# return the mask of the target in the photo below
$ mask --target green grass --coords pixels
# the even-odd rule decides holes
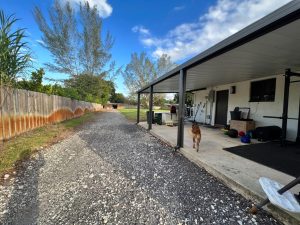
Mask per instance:
[[[62,122],[62,126],[63,125],[67,128],[75,128],[80,125],[88,121],[92,118],[95,113],[87,113],[82,116],[78,118],[73,119]]]
[[[88,121],[93,117],[94,113],[86,113],[86,114],[78,118],[73,119],[59,123],[49,125],[39,128],[33,130],[20,135],[10,140],[4,142],[0,149],[0,177],[5,173],[12,171],[18,162],[29,158],[31,154],[35,152],[42,147],[44,147],[62,138],[75,128]]]
[[[118,109],[118,111],[122,113],[128,120],[132,121],[136,121],[137,115],[137,109]],[[146,121],[146,112],[149,110],[147,109],[140,109],[140,121]],[[169,110],[153,110],[156,112],[169,112]]]

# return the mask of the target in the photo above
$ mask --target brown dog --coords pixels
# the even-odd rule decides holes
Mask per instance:
[[[197,147],[196,149],[198,153],[199,149],[199,145],[201,140],[201,131],[199,125],[195,123],[192,124],[192,129],[191,129],[193,137],[193,148],[195,148],[195,143]]]

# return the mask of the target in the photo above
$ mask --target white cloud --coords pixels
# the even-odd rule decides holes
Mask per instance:
[[[143,35],[150,35],[150,34],[149,30],[142,26],[138,25],[137,25],[132,28],[132,32],[137,33],[139,33]]]
[[[171,93],[167,93],[166,95],[165,93],[165,99],[168,100],[173,100],[175,95],[176,94]]]
[[[40,40],[37,40],[35,41],[42,45],[45,45],[44,41]]]
[[[235,0],[218,0],[216,4],[212,6],[208,9],[207,13],[200,17],[197,22],[189,23],[184,23],[167,32],[165,36],[161,37],[157,37],[150,35],[144,36],[140,36],[141,42],[144,46],[151,48],[153,57],[158,57],[163,54],[167,54],[171,57],[173,61],[177,61],[189,58],[200,52],[201,52],[252,23],[290,1],[291,0],[243,0],[239,1]]]
[[[33,62],[38,62],[38,60],[36,58],[30,57],[30,60]]]
[[[59,1],[66,3],[64,2],[68,2],[72,3],[70,4],[76,7],[73,8],[78,9],[79,4],[82,3],[88,2],[91,7],[92,7],[96,6],[99,12],[99,15],[103,18],[109,17],[112,13],[113,9],[111,5],[106,1],[108,0],[61,0]]]
[[[144,38],[140,40],[142,41],[141,42],[146,46],[151,47],[149,46],[154,46],[156,42],[153,38]]]
[[[185,6],[183,5],[179,6],[177,6],[172,9],[175,11],[180,11],[185,9]]]

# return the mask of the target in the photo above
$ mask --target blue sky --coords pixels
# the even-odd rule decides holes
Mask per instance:
[[[104,31],[109,30],[116,41],[111,53],[118,66],[125,66],[130,60],[131,53],[145,51],[154,59],[165,53],[171,56],[174,62],[180,63],[208,48],[232,34],[283,5],[290,1],[288,0],[150,0],[88,0],[91,5],[97,5],[101,17],[103,17]],[[35,5],[39,6],[44,11],[53,4],[53,0],[0,0],[0,8],[4,10],[6,14],[10,14],[14,13],[16,17],[20,19],[17,26],[27,28],[28,38],[33,54],[35,68],[43,67],[43,63],[51,61],[50,53],[42,47],[38,43],[41,38],[41,34],[34,20],[32,12]],[[117,87],[117,91],[122,93],[127,94],[127,90],[124,86],[122,77],[118,77],[115,81]],[[46,71],[46,77],[57,79],[63,79],[68,77],[66,75],[53,73]],[[74,7],[82,0],[70,0]],[[63,2],[68,0],[59,0]]]

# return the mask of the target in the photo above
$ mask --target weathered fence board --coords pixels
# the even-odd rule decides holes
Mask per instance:
[[[6,140],[22,133],[38,127],[44,126],[45,124],[58,122],[80,116],[86,112],[97,111],[103,108],[101,104],[98,104],[75,100],[64,97],[58,96],[18,89],[14,89],[3,86],[0,89],[0,140]]]

